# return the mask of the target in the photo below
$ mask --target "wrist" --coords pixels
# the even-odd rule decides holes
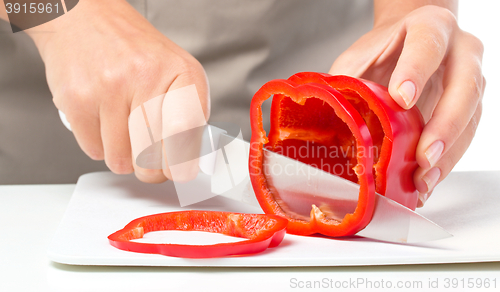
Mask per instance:
[[[25,31],[27,35],[31,37],[43,58],[45,53],[46,47],[58,36],[64,35],[67,32],[79,28],[86,30],[88,29],[84,26],[89,26],[92,19],[99,18],[107,18],[116,13],[116,9],[120,9],[123,4],[128,5],[127,0],[109,0],[105,1],[99,0],[80,0],[78,4],[70,11],[52,20],[32,28]]]

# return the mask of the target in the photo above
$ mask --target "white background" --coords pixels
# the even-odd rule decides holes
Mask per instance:
[[[459,24],[462,29],[473,34],[483,42],[485,49],[483,61],[483,73],[487,81],[487,84],[483,100],[483,112],[481,120],[474,139],[470,147],[463,157],[455,167],[454,170],[464,171],[477,170],[500,170],[500,98],[499,100],[500,91],[498,83],[500,78],[500,43],[499,39],[500,19],[500,1],[490,0],[464,0],[459,2]]]

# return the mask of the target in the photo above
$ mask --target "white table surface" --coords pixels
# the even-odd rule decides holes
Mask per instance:
[[[351,291],[362,291],[369,284],[352,285],[358,281],[371,281],[372,285],[420,285],[422,288],[413,291],[438,291],[429,287],[429,280],[433,281],[437,280],[442,289],[448,280],[457,279],[460,286],[463,280],[466,286],[469,279],[489,279],[490,288],[485,291],[495,291],[491,285],[495,279],[498,290],[500,287],[500,262],[467,264],[392,266],[293,268],[213,268],[109,267],[74,266],[57,264],[49,261],[46,255],[47,246],[61,219],[75,185],[19,185],[17,186],[0,186],[0,291],[182,291],[192,291],[196,290],[211,291],[284,291],[307,290],[297,287],[316,281],[325,286],[311,290],[336,290],[335,285],[350,285]]]

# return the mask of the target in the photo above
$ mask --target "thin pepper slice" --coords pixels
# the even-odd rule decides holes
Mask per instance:
[[[418,192],[413,182],[413,174],[418,166],[415,156],[417,144],[424,126],[424,120],[417,106],[407,110],[400,107],[390,96],[386,87],[367,80],[345,76],[333,76],[328,74],[311,72],[301,72],[292,76],[288,79],[299,84],[311,83],[324,84],[330,86],[340,92],[356,109],[364,119],[370,131],[376,151],[374,158],[374,172],[377,192],[415,211],[418,198]]]
[[[184,211],[163,213],[143,217],[133,220],[122,229],[108,236],[109,243],[119,249],[132,252],[158,254],[176,257],[191,258],[206,258],[253,254],[261,252],[270,247],[275,247],[279,245],[284,237],[288,221],[280,216],[261,214],[249,214],[213,211],[202,211],[192,210]],[[145,233],[162,230],[203,231],[249,239],[248,240],[232,243],[224,243],[209,245],[159,244],[134,242],[130,240],[142,238]]]
[[[290,220],[286,232],[302,235],[307,235],[318,233],[330,236],[345,236],[354,234],[364,228],[370,221],[373,214],[375,198],[375,184],[373,174],[371,170],[373,166],[373,155],[371,151],[365,151],[372,148],[372,139],[368,128],[362,117],[341,93],[327,85],[310,83],[301,85],[291,80],[272,80],[265,84],[257,91],[252,100],[250,113],[252,132],[249,163],[249,169],[252,185],[257,198],[265,213],[282,216]],[[312,206],[310,218],[295,215],[279,197],[279,190],[275,190],[269,182],[264,171],[265,156],[264,148],[277,152],[279,145],[281,150],[288,147],[300,147],[314,139],[320,143],[331,144],[333,139],[340,139],[354,147],[354,155],[349,160],[353,162],[354,175],[350,178],[359,184],[360,188],[357,205],[354,212],[346,214],[341,221],[331,218],[318,206]],[[271,128],[269,138],[263,128],[262,115],[262,103],[273,95]],[[283,140],[292,144],[283,145]]]

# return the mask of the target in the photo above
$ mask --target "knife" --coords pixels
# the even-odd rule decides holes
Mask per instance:
[[[264,161],[264,171],[269,174],[267,179],[279,193],[280,197],[294,212],[308,217],[313,203],[318,205],[324,204],[335,207],[329,215],[341,220],[346,213],[353,212],[357,204],[359,189],[359,185],[347,180],[277,153],[266,150]],[[447,238],[453,236],[438,225],[414,211],[386,197],[376,193],[374,214],[369,224],[355,235],[382,241],[400,243],[416,243]],[[256,201],[249,179],[248,167],[249,143],[242,140],[241,135],[235,138],[220,130],[214,130],[211,138],[218,143],[217,157],[214,163],[212,178],[226,178],[220,182],[213,179],[211,184],[219,187],[219,195],[255,205]],[[202,166],[200,161],[200,169],[210,169],[206,163]],[[283,171],[270,171],[273,169],[280,169]],[[222,188],[227,191],[221,192]]]
[[[334,204],[335,208],[329,215],[341,220],[346,213],[353,212],[357,204],[359,189],[359,185],[352,182],[277,153],[266,150],[264,170],[272,175],[267,178],[279,192],[280,197],[295,212],[309,217],[310,205]],[[219,195],[255,206],[259,206],[250,182],[248,164],[250,144],[242,139],[241,132],[235,137],[228,135],[227,131],[212,125],[208,125],[204,127],[200,151],[199,166],[201,171],[197,178],[204,183],[210,176],[211,193],[198,200],[208,199],[214,195]],[[386,197],[376,193],[374,212],[370,223],[355,235],[378,240],[399,243],[416,243],[447,238],[453,236],[438,225],[412,210]],[[71,131],[71,127],[64,114],[59,110],[60,118],[65,126]],[[272,169],[277,167],[282,169],[282,173],[273,173]],[[290,168],[298,171],[286,172]],[[233,128],[232,134],[236,134]]]

